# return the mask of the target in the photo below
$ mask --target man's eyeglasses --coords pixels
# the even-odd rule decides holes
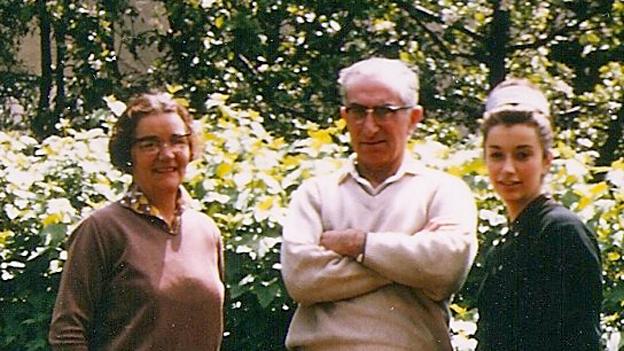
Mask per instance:
[[[345,107],[348,116],[354,120],[359,123],[363,122],[368,114],[371,113],[373,117],[376,122],[384,122],[388,120],[390,116],[392,116],[399,111],[409,109],[414,107],[412,106],[402,106],[386,105],[370,107],[366,107],[358,104],[351,104]]]
[[[168,142],[164,141],[159,138],[155,136],[149,136],[138,138],[133,141],[133,146],[136,146],[140,152],[147,154],[155,154],[161,151],[167,145],[171,148],[174,153],[182,152],[188,149],[190,145],[190,140],[191,132],[186,134],[173,134]]]

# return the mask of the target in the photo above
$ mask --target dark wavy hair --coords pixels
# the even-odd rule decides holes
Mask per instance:
[[[199,150],[201,146],[199,139],[193,128],[193,120],[186,108],[176,101],[168,94],[161,92],[149,92],[138,95],[129,102],[124,112],[114,125],[108,147],[111,161],[114,166],[121,171],[128,174],[132,173],[132,165],[131,148],[134,141],[136,128],[140,120],[146,116],[157,113],[176,113],[183,121],[187,129],[191,134],[190,141],[191,159],[193,159],[199,154]]]

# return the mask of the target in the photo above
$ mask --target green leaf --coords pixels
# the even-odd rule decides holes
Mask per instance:
[[[68,233],[68,228],[66,224],[60,223],[48,225],[41,230],[41,235],[45,237],[49,236],[51,241],[50,245],[53,247],[65,241],[67,237]]]
[[[263,308],[267,308],[276,297],[280,290],[279,284],[275,280],[265,285],[255,286],[254,293],[257,297],[260,304]]]

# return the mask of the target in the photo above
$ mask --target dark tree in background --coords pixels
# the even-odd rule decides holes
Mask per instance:
[[[336,118],[339,99],[335,81],[339,69],[363,57],[378,55],[404,58],[422,72],[422,101],[431,118],[463,125],[474,131],[484,94],[508,74],[528,76],[553,92],[556,105],[562,108],[562,127],[571,128],[590,118],[598,126],[594,135],[587,135],[602,150],[600,164],[607,164],[622,154],[622,121],[616,108],[610,107],[608,118],[598,117],[584,108],[592,103],[579,98],[605,86],[600,72],[611,63],[620,63],[622,55],[621,3],[614,1],[511,1],[489,0],[444,6],[436,1],[240,1],[152,1],[149,16],[133,2],[126,0],[83,2],[38,0],[29,2],[3,1],[5,9],[19,8],[34,15],[31,25],[41,36],[41,71],[38,88],[18,97],[27,108],[33,133],[40,138],[55,133],[55,125],[63,116],[76,125],[94,126],[98,121],[84,121],[83,117],[93,110],[104,106],[103,96],[114,95],[122,99],[139,90],[171,84],[182,86],[180,93],[189,97],[193,108],[201,113],[208,95],[216,92],[227,94],[232,102],[262,111],[267,128],[297,138],[297,132],[290,134],[294,121],[312,121],[325,125]],[[15,47],[3,49],[0,56],[11,69],[5,83],[30,74],[26,71],[19,71],[10,59]],[[141,61],[147,47],[155,60],[138,69],[127,61]],[[25,31],[13,30],[3,36],[15,43]],[[3,26],[14,28],[15,17],[3,16]],[[1,93],[5,98],[16,92],[12,91]],[[573,106],[580,106],[580,110],[568,111]]]
[[[421,80],[420,100],[426,117],[417,137],[436,139],[448,145],[462,145],[466,136],[476,133],[484,99],[489,89],[508,76],[526,77],[542,87],[550,99],[558,132],[557,141],[579,151],[595,150],[595,165],[608,167],[624,155],[624,3],[620,0],[583,1],[579,0],[486,0],[470,1],[406,0],[386,1],[358,0],[331,1],[289,0],[172,0],[150,1],[0,0],[0,129],[25,129],[38,140],[63,132],[60,123],[86,129],[102,126],[105,113],[94,113],[106,108],[105,97],[124,101],[138,91],[153,88],[167,90],[187,100],[195,116],[219,117],[205,102],[214,93],[225,95],[230,106],[259,112],[265,128],[290,143],[307,136],[299,125],[310,123],[330,127],[339,116],[340,99],[336,81],[338,70],[360,59],[372,56],[400,57],[419,71]],[[285,294],[274,265],[279,254],[274,250],[258,261],[234,249],[233,242],[227,252],[228,299],[225,350],[280,350],[293,305]],[[28,350],[45,350],[45,328],[58,276],[46,276],[47,261],[31,263],[22,258],[26,266],[23,274],[8,283],[2,282],[0,306],[17,306],[0,318],[0,335],[17,335],[30,340]],[[624,292],[619,271],[606,272],[605,313],[617,316],[610,322],[621,327]],[[457,300],[471,307],[481,273],[477,265]],[[38,59],[17,56],[28,35],[37,39]],[[269,284],[246,290],[241,282],[250,274]],[[23,238],[14,247],[25,252],[39,245]],[[22,123],[11,122],[18,104],[23,110]],[[12,230],[10,218],[0,211],[0,219]],[[607,263],[622,268],[618,257]],[[5,345],[17,345],[23,340],[17,337]],[[67,194],[80,187],[69,182]],[[38,72],[29,71],[27,63],[37,67]],[[240,228],[241,233],[255,228]]]

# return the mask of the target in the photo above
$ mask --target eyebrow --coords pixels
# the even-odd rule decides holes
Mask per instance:
[[[389,107],[396,107],[401,105],[399,104],[389,103],[385,103],[378,105],[364,105],[357,103],[350,103],[345,106],[347,107],[355,107],[370,108]]]
[[[515,149],[533,149],[535,148],[531,145],[520,145],[514,148]],[[486,148],[495,149],[502,149],[502,147],[497,145],[487,145]]]
[[[147,135],[145,136],[134,138],[135,141],[152,140],[160,139],[158,136],[154,135]],[[174,133],[170,135],[170,139],[177,138],[187,137],[191,135],[191,133],[189,132],[181,134],[175,133]]]

